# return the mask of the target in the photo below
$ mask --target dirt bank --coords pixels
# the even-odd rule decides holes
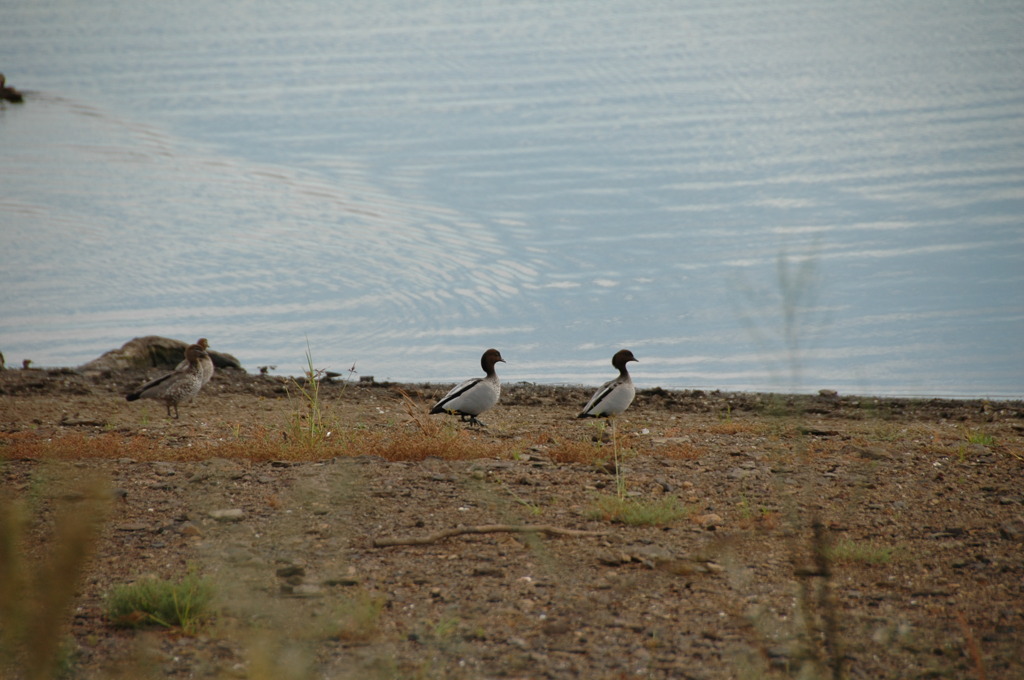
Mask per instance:
[[[666,502],[684,514],[657,526],[614,523],[600,502],[615,498],[614,447],[601,424],[573,419],[590,390],[520,384],[507,386],[484,431],[421,427],[427,408],[444,386],[324,383],[321,396],[331,437],[306,457],[275,447],[295,436],[295,419],[306,407],[287,380],[222,370],[175,422],[156,403],[125,402],[122,395],[144,375],[114,372],[87,377],[69,370],[0,371],[0,475],[3,499],[18,499],[30,514],[24,555],[38,562],[53,548],[52,531],[60,511],[92,504],[78,489],[94,472],[106,480],[106,518],[70,611],[67,662],[76,677],[425,678],[675,678],[798,677],[801,667],[854,678],[1024,678],[1024,403],[880,399],[834,395],[807,397],[647,390],[617,424],[623,481],[632,504],[649,508]],[[114,586],[147,575],[177,580],[191,567],[215,583],[220,614],[195,636],[161,629],[126,630],[114,627],[104,614],[103,596]],[[381,539],[418,538],[456,527],[525,524],[588,532],[585,536],[503,532],[456,535],[425,544],[377,547]],[[422,453],[432,437],[480,455],[463,461]]]

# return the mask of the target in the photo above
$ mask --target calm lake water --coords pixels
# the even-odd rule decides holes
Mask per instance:
[[[265,364],[292,376],[301,372],[308,343],[317,366],[385,379],[446,381],[475,375],[484,348],[500,348],[504,380],[595,384],[612,376],[611,354],[626,346],[640,358],[633,376],[643,386],[954,396],[1024,397],[1024,2],[869,1],[846,3],[695,0],[686,2],[349,2],[17,0],[5,4],[0,29],[0,67],[10,84],[30,92],[25,104],[0,106],[0,348],[9,364],[78,365],[141,334],[210,339],[212,347],[235,354],[251,372]]]

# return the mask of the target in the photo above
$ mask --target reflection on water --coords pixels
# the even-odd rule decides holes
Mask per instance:
[[[41,350],[37,329],[45,326],[52,353],[78,360],[82,354],[82,324],[106,329],[92,338],[110,343],[155,326],[188,336],[200,325],[227,345],[260,349],[263,336],[284,336],[285,347],[343,325],[382,338],[401,328],[421,329],[433,326],[451,303],[469,317],[497,313],[502,300],[516,292],[521,281],[537,277],[533,265],[515,261],[493,233],[426,205],[403,204],[359,186],[334,187],[313,176],[278,169],[260,168],[190,153],[150,133],[141,141],[128,124],[89,111],[89,145],[60,139],[16,147],[6,160],[14,173],[14,194],[25,198],[2,206],[18,217],[12,237],[39,250],[21,281],[15,282],[19,296],[36,302],[12,308],[8,342],[23,342]],[[43,97],[15,131],[20,140],[44,139],[54,117],[64,117],[76,126],[80,112]]]
[[[12,7],[0,28],[0,62],[13,85],[36,92],[25,106],[0,108],[1,157],[0,348],[11,363],[77,365],[137,335],[204,336],[251,368],[270,363],[286,374],[300,371],[307,339],[319,364],[400,380],[452,380],[473,372],[483,347],[501,347],[507,380],[595,383],[609,377],[611,352],[626,345],[641,359],[633,374],[641,385],[735,389],[819,389],[886,394],[1017,395],[1024,393],[1024,224],[1024,89],[1017,76],[1024,65],[1024,10],[1008,0],[965,9],[920,1],[823,8],[809,2],[781,7],[711,2],[640,6],[630,3],[301,3],[92,3],[73,12],[57,0]]]

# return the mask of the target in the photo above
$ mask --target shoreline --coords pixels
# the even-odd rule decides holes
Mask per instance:
[[[877,394],[853,392],[839,392],[831,388],[811,389],[804,391],[778,391],[695,386],[681,387],[644,386],[637,383],[637,394],[649,394],[670,393],[684,395],[740,396],[766,398],[865,400],[903,402],[965,403],[982,402],[1024,406],[1024,395],[972,395],[952,396],[909,393]],[[0,390],[7,383],[30,382],[32,377],[54,378],[61,376],[77,376],[98,384],[108,384],[112,381],[120,381],[130,385],[131,380],[140,381],[163,374],[167,369],[84,370],[80,367],[44,366],[27,368],[7,368],[0,370]],[[347,385],[391,388],[409,386],[419,389],[450,388],[457,381],[431,380],[376,380],[374,376],[358,377],[351,379],[336,375],[320,381],[326,385]],[[502,379],[503,388],[563,390],[572,393],[596,389],[600,383],[549,382]],[[281,373],[254,373],[241,369],[218,369],[217,376],[230,376],[231,382],[243,382],[247,379],[252,381],[303,382],[305,376],[292,376]]]

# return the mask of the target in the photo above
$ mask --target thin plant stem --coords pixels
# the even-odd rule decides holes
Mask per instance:
[[[613,447],[613,455],[616,479],[616,488],[617,494],[620,500],[625,497],[625,481],[621,473],[620,462],[618,452],[618,445],[617,428],[615,418],[611,419]]]
[[[293,414],[293,432],[298,440],[310,447],[320,444],[326,437],[326,428],[323,421],[322,406],[319,394],[320,380],[322,373],[315,368],[310,347],[307,339],[305,380],[301,383],[295,379],[291,380],[305,404],[305,414],[299,413]]]

